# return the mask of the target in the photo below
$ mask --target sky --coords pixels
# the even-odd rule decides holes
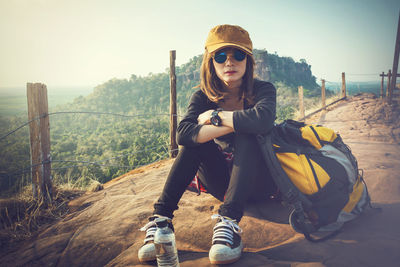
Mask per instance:
[[[169,50],[176,50],[176,65],[185,64],[190,58],[204,53],[204,43],[210,29],[219,24],[230,24],[239,25],[248,31],[256,49],[263,49],[281,56],[291,57],[296,61],[305,58],[317,80],[323,79],[334,82],[341,81],[341,72],[346,72],[346,80],[354,81],[379,80],[379,74],[392,68],[400,5],[400,1],[392,0],[287,0],[283,1],[275,0],[205,0],[199,1],[181,0],[14,0],[0,0],[0,87],[25,87],[27,82],[43,82],[49,87],[96,86],[113,78],[129,79],[132,74],[139,76],[164,72],[169,68]]]

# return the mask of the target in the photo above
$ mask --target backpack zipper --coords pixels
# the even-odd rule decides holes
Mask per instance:
[[[311,183],[311,179],[309,178],[308,171],[307,171],[303,157],[302,158],[299,154],[298,157],[299,155],[299,160],[301,164],[304,174],[309,186],[310,192],[313,192],[314,191],[313,189],[313,185]],[[304,154],[303,154],[306,159],[307,159],[306,155]],[[311,194],[313,193],[309,193]]]
[[[310,125],[310,128],[314,134],[317,139],[317,140],[322,148],[323,145],[322,142],[317,132],[312,125],[311,127]]]
[[[317,176],[314,168],[310,159],[306,154],[305,156],[306,158],[312,171],[314,178],[316,184],[318,188],[318,190],[321,190],[321,187]]]

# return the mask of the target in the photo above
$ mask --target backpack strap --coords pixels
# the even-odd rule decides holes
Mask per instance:
[[[341,228],[338,229],[329,233],[322,237],[318,238],[313,237],[310,233],[314,231],[315,229],[313,225],[305,219],[304,214],[303,212],[296,212],[296,210],[293,210],[289,217],[289,222],[292,227],[297,231],[298,231],[302,232],[305,237],[308,241],[313,242],[315,243],[324,241],[338,234],[341,230]]]
[[[309,157],[307,156],[306,155],[306,159],[308,163],[313,174],[314,179],[316,184],[318,188],[318,190],[321,190],[321,186],[319,182],[319,180],[314,167]]]
[[[290,127],[299,128],[304,127],[306,124],[303,122],[298,121],[290,119],[285,120],[282,124],[283,125],[286,127]]]
[[[382,208],[380,207],[376,207],[372,206],[370,195],[368,190],[367,185],[363,177],[363,169],[359,169],[360,173],[361,172],[359,177],[363,184],[364,184],[367,196],[367,201],[366,205],[368,205],[371,209],[381,212],[382,210]]]
[[[316,137],[320,145],[323,146],[323,144],[320,138],[320,137],[317,132],[314,128],[314,127],[310,125],[311,126],[309,126],[312,131]]]
[[[270,134],[266,135],[261,135],[257,135],[257,139],[259,143],[262,147],[262,153],[269,169],[271,175],[275,183],[279,189],[282,194],[283,198],[287,201],[292,204],[296,202],[300,202],[299,208],[304,206],[306,210],[310,209],[312,205],[311,201],[304,195],[300,192],[298,188],[293,184],[283,169],[274,151]]]

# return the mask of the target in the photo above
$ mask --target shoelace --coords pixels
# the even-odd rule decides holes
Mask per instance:
[[[159,215],[154,215],[153,217],[149,217],[152,219],[146,225],[139,229],[141,231],[146,231],[146,235],[144,241],[145,245],[148,241],[154,241],[154,235],[157,229],[156,220],[158,218],[164,218],[171,222],[171,218]]]
[[[213,244],[217,241],[225,242],[231,245],[232,247],[233,243],[234,236],[233,232],[239,235],[243,232],[241,228],[239,227],[235,221],[229,219],[218,214],[215,214],[210,217],[213,219],[217,219],[221,220],[214,226],[214,232],[212,240],[212,244]]]
[[[156,223],[154,218],[153,220],[148,222],[146,225],[141,228],[140,227],[140,231],[146,231],[146,235],[144,241],[144,243],[147,243],[149,241],[154,241],[154,235],[157,229]]]

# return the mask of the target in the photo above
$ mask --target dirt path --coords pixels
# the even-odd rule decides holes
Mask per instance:
[[[361,95],[339,103],[323,114],[316,116],[310,120],[333,128],[338,131],[355,154],[364,173],[374,205],[383,208],[382,213],[371,209],[357,219],[345,225],[343,230],[337,237],[322,243],[314,244],[305,240],[303,236],[294,232],[287,223],[288,210],[275,203],[256,205],[247,210],[240,224],[244,231],[243,240],[246,249],[241,259],[231,266],[391,266],[400,266],[400,133],[399,112],[388,109],[383,103],[369,95]],[[18,250],[0,258],[1,266],[140,266],[137,259],[137,250],[142,243],[143,234],[137,230],[144,225],[152,210],[152,205],[162,189],[163,184],[172,162],[168,160],[127,175],[106,185],[104,190],[83,196],[69,203],[76,211],[42,232],[34,239],[28,241]],[[206,194],[199,196],[187,191],[180,202],[180,208],[175,214],[174,222],[181,266],[209,266],[208,253],[214,223],[209,217],[217,211],[219,202]]]

